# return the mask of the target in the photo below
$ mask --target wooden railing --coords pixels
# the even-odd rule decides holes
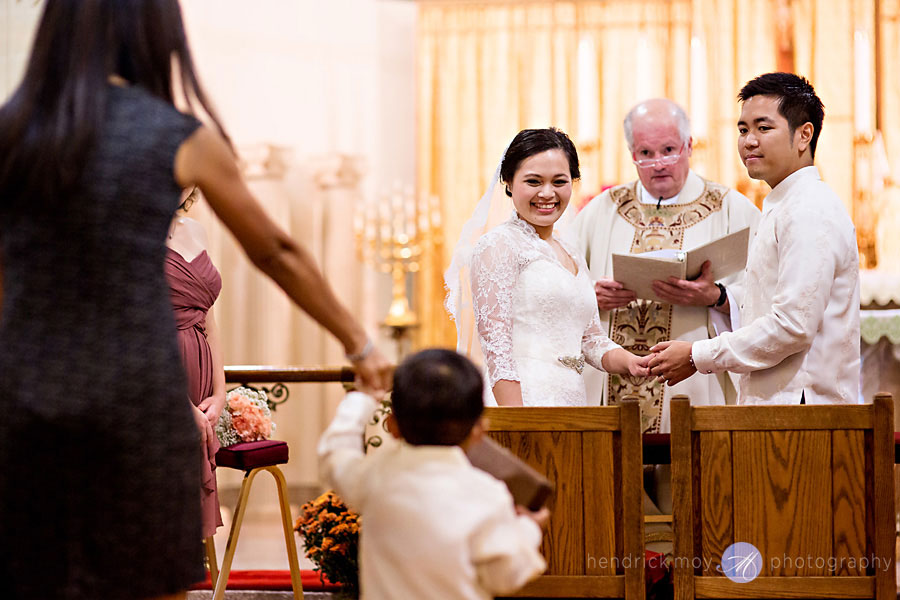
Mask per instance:
[[[247,385],[266,391],[273,408],[285,402],[289,396],[289,390],[285,384],[292,383],[340,383],[347,389],[351,389],[355,376],[353,368],[349,366],[289,366],[283,367],[252,365],[233,365],[224,367],[227,385]],[[643,438],[644,458],[645,464],[664,464],[670,462],[669,434],[645,434]],[[900,465],[900,432],[895,437],[895,463]],[[257,384],[271,384],[271,386],[261,386]]]
[[[232,385],[240,385],[249,386],[266,392],[270,405],[273,410],[288,400],[290,395],[290,391],[286,384],[293,383],[342,383],[346,389],[351,389],[355,376],[353,368],[349,366],[289,366],[283,367],[252,365],[233,365],[224,367],[226,383]],[[271,384],[271,386],[263,386],[258,384]]]

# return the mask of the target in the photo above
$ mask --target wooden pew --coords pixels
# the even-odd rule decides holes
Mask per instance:
[[[515,597],[544,598],[623,598],[641,600],[645,598],[642,505],[642,468],[639,406],[632,401],[613,407],[569,408],[485,408],[490,427],[489,435],[551,480],[556,488],[548,504],[553,513],[541,547],[549,566],[545,574],[522,589]]]
[[[672,475],[675,541],[673,573],[675,599],[712,598],[867,598],[894,600],[897,594],[894,549],[892,404],[889,394],[877,395],[872,405],[691,407],[685,396],[672,400]],[[751,543],[759,552],[758,572],[747,562],[722,564],[734,542]],[[721,569],[732,574],[753,580],[735,583]]]

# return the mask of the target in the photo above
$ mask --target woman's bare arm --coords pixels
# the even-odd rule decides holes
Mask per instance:
[[[236,238],[253,264],[277,283],[297,305],[335,336],[342,344],[347,354],[361,353],[367,345],[368,337],[362,326],[337,298],[310,254],[272,221],[252,195],[241,176],[231,150],[220,135],[205,127],[201,127],[181,145],[175,157],[175,177],[181,186],[198,185],[215,213]],[[369,386],[382,390],[389,389],[389,363],[376,348],[366,358],[355,363],[358,372]]]
[[[220,341],[218,328],[214,315],[213,306],[208,310],[205,322],[205,327],[207,339],[211,352],[213,385],[211,395],[207,398],[201,400],[199,407],[206,415],[213,427],[214,427],[224,407],[226,391],[223,354]]]
[[[491,389],[498,406],[524,406],[521,390],[521,385],[519,381],[505,380],[498,380]]]

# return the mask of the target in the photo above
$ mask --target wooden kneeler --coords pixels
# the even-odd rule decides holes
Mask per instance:
[[[721,406],[691,406],[686,396],[674,397],[671,406],[675,549],[673,574],[675,600],[702,598],[840,598],[896,600],[892,463],[892,406],[889,394],[879,394],[869,405]]]
[[[211,537],[204,540],[208,559],[211,580],[214,591],[213,600],[222,600],[224,596],[252,483],[256,475],[262,471],[268,471],[275,478],[289,563],[294,600],[303,600],[303,591],[296,546],[285,477],[277,465],[284,464],[288,462],[288,446],[284,441],[264,440],[264,441],[239,443],[219,450],[216,455],[216,466],[238,469],[245,472],[232,522],[221,569],[217,568],[215,546]]]
[[[620,598],[627,600],[645,600],[645,557],[643,545],[642,476],[642,454],[639,404],[630,400],[612,407],[546,408],[485,408],[490,436],[551,481],[556,487],[548,502],[552,514],[543,540],[542,551],[548,563],[547,571],[511,596],[518,598]]]

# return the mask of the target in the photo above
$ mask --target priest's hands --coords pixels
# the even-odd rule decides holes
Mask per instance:
[[[686,280],[670,277],[665,281],[657,280],[652,283],[654,292],[663,300],[669,304],[687,306],[709,306],[717,302],[720,294],[720,290],[713,280],[710,261],[705,261],[702,266],[700,276],[694,280]]]
[[[633,291],[625,289],[621,283],[609,278],[601,278],[596,281],[594,285],[599,310],[603,311],[607,311],[626,306],[632,301],[636,299],[636,295]]]
[[[670,387],[693,375],[697,370],[692,362],[691,355],[692,343],[682,341],[666,341],[655,345],[649,350],[653,353],[647,356],[651,375],[657,376],[661,380],[666,381]]]

